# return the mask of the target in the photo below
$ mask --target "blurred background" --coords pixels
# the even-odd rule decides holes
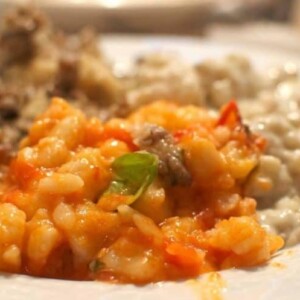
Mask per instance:
[[[33,3],[43,8],[52,18],[56,25],[68,31],[75,31],[85,25],[91,25],[95,27],[101,32],[105,33],[164,34],[189,35],[229,40],[233,39],[248,42],[271,44],[300,50],[300,0],[38,0],[34,1],[18,0],[0,0],[0,14],[8,7],[18,4]]]

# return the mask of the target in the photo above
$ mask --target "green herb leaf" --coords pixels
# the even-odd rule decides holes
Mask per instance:
[[[148,187],[153,181],[157,174],[158,164],[158,160],[156,156],[147,152],[137,152],[133,153],[129,153],[117,158],[113,163],[112,167],[115,177],[111,183],[108,189],[105,193],[105,195],[114,194],[129,196],[126,204],[130,205],[142,195]]]
[[[89,268],[91,272],[95,273],[97,272],[105,266],[103,262],[98,259],[96,259],[92,260],[89,264]]]

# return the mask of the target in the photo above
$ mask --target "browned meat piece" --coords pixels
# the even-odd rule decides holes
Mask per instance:
[[[81,98],[83,95],[77,91],[79,59],[83,52],[102,59],[100,54],[97,48],[96,42],[97,38],[96,34],[93,30],[89,28],[84,28],[76,37],[75,35],[67,36],[62,32],[58,32],[56,39],[57,45],[61,50],[59,54],[58,67],[58,73],[54,85],[53,91],[51,91],[51,95],[58,96],[74,98]]]
[[[0,145],[4,144],[10,148],[15,150],[20,140],[26,133],[33,119],[37,112],[41,113],[48,104],[48,98],[44,90],[37,90],[30,87],[22,87],[15,85],[4,84],[0,83]]]
[[[78,73],[78,58],[75,54],[71,53],[66,53],[68,54],[63,55],[60,60],[59,63],[59,70],[57,78],[54,89],[55,90],[51,93],[54,95],[65,97],[71,96],[76,86]]]
[[[125,96],[120,83],[114,76],[108,64],[104,59],[98,48],[98,34],[91,29],[86,28],[74,34],[68,34],[55,30],[44,14],[36,8],[28,6],[14,9],[6,14],[1,20],[0,29],[0,127],[1,133],[0,146],[4,144],[6,148],[16,149],[19,142],[26,133],[34,117],[45,110],[52,96],[63,96],[75,106],[84,110],[87,115],[100,117],[106,119],[120,110],[118,104]]]
[[[84,109],[88,106],[94,106],[93,111],[104,108],[109,109],[108,107],[116,102],[119,102],[123,95],[119,81],[113,75],[108,65],[98,48],[98,42],[97,34],[90,28],[85,28],[75,35],[68,36],[63,33],[58,33],[55,41],[58,48],[57,64],[58,66],[53,87],[49,94],[53,96],[61,96],[67,98],[68,100],[78,102],[80,108],[82,103]],[[88,103],[85,103],[87,99]]]
[[[35,48],[34,35],[41,27],[45,25],[45,20],[42,14],[38,11],[32,8],[28,7],[21,7],[23,8],[16,9],[7,14],[2,25],[0,36],[0,46],[1,52],[0,69],[12,63],[16,63],[25,61],[29,59],[33,56],[35,52]]]
[[[0,122],[7,121],[11,121],[17,118],[19,114],[20,104],[20,100],[18,96],[13,91],[9,91],[6,89],[0,86]]]
[[[175,142],[171,134],[167,132],[164,128],[151,124],[146,124],[136,130],[134,134],[134,141],[140,148],[149,152],[157,155],[159,159],[159,174],[164,177],[167,182],[172,185],[188,185],[191,181],[191,177],[189,173],[185,167],[183,161],[182,150]]]
[[[1,85],[0,86],[0,126],[1,130],[0,135],[0,164],[7,160],[8,155],[7,157],[6,153],[16,147],[18,142],[21,137],[19,130],[16,126],[16,123],[20,114],[21,104],[23,101],[22,97],[13,89],[10,89]]]

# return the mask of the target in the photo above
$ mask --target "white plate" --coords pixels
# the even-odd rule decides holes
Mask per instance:
[[[0,16],[5,8],[30,2],[41,8],[50,16],[53,23],[63,29],[74,31],[88,25],[95,27],[103,32],[154,32],[158,33],[163,32],[173,33],[199,31],[203,26],[215,10],[215,0],[153,0],[149,1],[135,0],[38,0],[0,0]]]
[[[93,300],[116,300],[123,299],[138,300],[142,299],[149,300],[169,299],[176,300],[271,300],[300,300],[300,246],[281,251],[268,265],[253,269],[235,270],[230,270],[214,274],[203,275],[199,279],[180,282],[152,284],[141,287],[130,285],[117,285],[98,282],[81,282],[43,279],[19,275],[0,275],[0,300],[80,300],[84,299]],[[190,63],[201,61],[205,58],[220,57],[228,53],[237,52],[246,54],[258,68],[264,69],[268,66],[281,64],[287,61],[293,61],[300,65],[300,59],[297,52],[250,45],[234,43],[219,43],[215,41],[203,41],[189,38],[151,37],[131,37],[109,36],[102,39],[104,51],[112,61],[116,61],[116,68],[127,70],[131,60],[143,54],[155,51],[161,51],[178,52]]]

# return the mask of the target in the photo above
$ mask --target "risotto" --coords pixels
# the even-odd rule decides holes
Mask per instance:
[[[247,58],[231,55],[220,60],[206,60],[197,65],[189,65],[176,56],[156,53],[139,57],[127,75],[119,76],[98,49],[98,39],[92,29],[85,29],[73,35],[56,30],[41,12],[33,8],[19,8],[11,11],[0,23],[0,271],[55,278],[137,283],[137,284],[194,277],[205,272],[229,268],[254,266],[266,262],[284,243],[289,246],[300,242],[300,112],[300,78],[297,68],[291,64],[260,74],[253,69]]]
[[[218,60],[208,59],[193,67],[186,66],[179,69],[182,63],[171,56],[151,54],[138,61],[135,67],[134,74],[130,79],[135,83],[128,86],[128,96],[131,103],[146,103],[154,100],[157,96],[166,97],[173,97],[175,88],[178,96],[173,98],[179,103],[193,103],[197,105],[204,105],[214,110],[218,109],[232,99],[236,99],[245,123],[250,127],[251,131],[261,134],[267,141],[265,152],[260,156],[258,166],[250,175],[245,185],[245,195],[257,199],[259,220],[266,230],[272,233],[280,234],[286,241],[286,246],[291,246],[300,242],[300,206],[299,181],[300,177],[299,160],[300,134],[299,130],[300,120],[300,98],[299,91],[300,83],[299,70],[293,63],[287,63],[279,68],[272,68],[263,73],[259,73],[253,69],[248,59],[242,56],[231,55]],[[177,77],[182,78],[184,73],[186,78],[179,83]],[[191,80],[197,74],[198,81]]]
[[[244,187],[249,175],[256,168],[265,145],[263,138],[250,132],[243,124],[235,103],[231,102],[222,108],[219,115],[213,114],[202,108],[190,105],[184,106],[162,101],[142,107],[123,119],[116,118],[104,123],[95,118],[89,119],[80,111],[72,107],[61,99],[55,98],[48,109],[36,119],[22,143],[16,157],[11,163],[7,176],[1,187],[0,222],[0,270],[39,276],[74,279],[92,279],[121,282],[143,283],[186,278],[210,271],[236,267],[252,266],[266,262],[274,252],[283,246],[283,238],[266,232],[259,223],[255,214],[256,203],[254,199],[245,196]]]

